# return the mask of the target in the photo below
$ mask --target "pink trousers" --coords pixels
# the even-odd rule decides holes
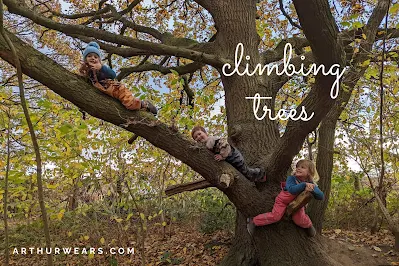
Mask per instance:
[[[271,224],[277,222],[281,219],[285,212],[287,206],[291,201],[295,199],[296,195],[292,195],[292,194],[286,191],[282,190],[276,198],[275,203],[271,212],[260,214],[254,217],[253,221],[256,226],[261,226]],[[312,226],[312,223],[309,217],[305,212],[305,208],[303,207],[296,212],[292,215],[292,219],[295,224],[303,228],[308,228]]]

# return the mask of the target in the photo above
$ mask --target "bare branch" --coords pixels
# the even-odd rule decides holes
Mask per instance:
[[[125,78],[132,73],[138,72],[151,71],[157,71],[165,75],[166,74],[172,73],[171,70],[173,70],[177,72],[181,75],[189,73],[192,73],[201,68],[205,65],[203,64],[195,62],[186,65],[174,67],[164,67],[160,64],[156,64],[148,63],[132,67],[124,68],[121,69],[119,74],[117,77],[118,80],[121,80]]]
[[[190,88],[189,84],[191,81],[193,74],[192,72],[189,78],[186,77],[188,76],[183,76],[184,83],[183,88],[183,89],[186,93],[188,100],[188,105],[194,108],[194,98],[195,94],[193,90]]]
[[[300,25],[294,22],[292,19],[285,10],[284,8],[283,1],[284,0],[279,0],[279,5],[280,9],[283,14],[288,20],[292,26],[297,28],[301,30],[302,29]]]
[[[153,28],[144,26],[138,25],[135,23],[124,18],[122,13],[118,13],[114,7],[110,5],[108,5],[112,13],[114,19],[120,21],[124,25],[136,31],[145,33],[149,34],[157,39],[162,40],[162,33],[161,33],[157,30]]]
[[[205,189],[206,188],[214,186],[206,180],[202,179],[202,180],[195,181],[188,183],[181,184],[170,186],[165,189],[165,193],[167,197],[169,197],[176,194],[188,191],[193,191],[201,189]]]
[[[121,11],[120,14],[123,15],[127,14],[128,13],[133,10],[133,8],[137,6],[141,1],[142,3],[142,0],[135,0],[131,3],[130,3],[126,9]]]
[[[108,5],[103,8],[99,10],[84,13],[72,14],[65,14],[58,12],[54,11],[53,12],[49,6],[48,8],[52,14],[58,17],[70,19],[77,19],[87,17],[97,16],[103,14],[104,14],[110,11],[110,7]]]

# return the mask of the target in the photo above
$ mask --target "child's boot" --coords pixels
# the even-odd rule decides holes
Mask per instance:
[[[265,182],[266,180],[266,174],[264,170],[260,168],[248,168],[248,172],[247,176],[249,177],[248,179],[253,182]]]
[[[260,174],[255,178],[254,182],[265,182],[266,180],[267,179],[265,170],[261,169],[260,170]]]
[[[306,227],[306,232],[309,237],[314,237],[316,234],[316,230],[313,225],[311,227],[307,228]]]
[[[150,101],[146,100],[145,101],[141,101],[141,108],[146,110],[146,111],[150,112],[155,115],[157,115],[157,111],[158,111],[157,109]]]

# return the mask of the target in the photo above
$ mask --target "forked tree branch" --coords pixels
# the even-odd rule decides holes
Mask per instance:
[[[201,51],[175,46],[156,43],[131,38],[126,36],[122,36],[102,30],[98,30],[80,25],[73,25],[60,23],[56,22],[30,10],[26,7],[20,5],[16,2],[12,0],[6,0],[3,2],[7,5],[9,12],[23,16],[42,26],[65,33],[67,35],[84,35],[109,42],[126,46],[147,51],[152,54],[158,54],[169,55],[186,58],[195,61],[205,63],[217,68],[221,68],[223,64],[229,62],[229,60],[218,57],[220,56],[205,53]]]

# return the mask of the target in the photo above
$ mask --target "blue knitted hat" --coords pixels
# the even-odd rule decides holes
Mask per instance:
[[[100,47],[97,43],[93,41],[94,42],[90,42],[83,52],[83,59],[85,60],[87,56],[89,53],[93,53],[97,54],[100,58],[101,60],[101,54]]]

